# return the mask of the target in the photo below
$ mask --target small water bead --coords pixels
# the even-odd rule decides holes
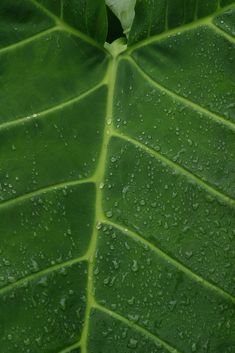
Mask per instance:
[[[112,211],[107,211],[106,214],[107,217],[110,218],[114,215],[113,214]]]

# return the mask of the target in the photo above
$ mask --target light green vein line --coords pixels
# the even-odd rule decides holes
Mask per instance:
[[[225,38],[229,41],[235,44],[235,38],[231,35],[226,32],[220,28],[213,22],[211,21],[212,22],[208,22],[208,26],[212,28],[212,30],[221,36]]]
[[[128,53],[132,53],[134,50],[139,49],[145,46],[161,40],[164,39],[168,38],[175,35],[180,32],[181,33],[185,32],[189,30],[195,29],[202,25],[207,25],[211,20],[213,18],[217,16],[225,11],[233,8],[235,4],[231,4],[227,6],[222,8],[206,17],[198,19],[196,17],[194,21],[190,23],[184,24],[175,28],[152,36],[142,40],[130,46],[127,51]]]
[[[221,116],[213,112],[212,112],[198,104],[172,91],[156,81],[147,74],[143,69],[143,68],[138,65],[134,58],[129,56],[125,56],[125,60],[129,61],[136,69],[151,85],[156,87],[160,90],[165,93],[169,96],[181,102],[191,108],[197,112],[199,111],[215,121],[220,124],[223,125],[232,130],[235,131],[235,124]]]
[[[67,107],[82,100],[93,93],[100,88],[105,85],[104,80],[102,80],[102,81],[90,89],[84,92],[79,95],[72,98],[68,100],[53,106],[47,109],[28,116],[26,116],[4,123],[0,124],[0,131],[4,129],[8,129],[8,128],[26,123],[30,121],[40,119],[48,115],[48,114]]]
[[[49,274],[55,271],[57,271],[63,268],[64,267],[68,267],[80,262],[89,260],[86,253],[85,255],[78,258],[72,259],[65,262],[59,263],[55,265],[51,266],[40,271],[21,278],[15,282],[5,286],[5,287],[0,288],[0,295],[3,295],[8,292],[16,288],[21,287],[30,282],[37,279],[38,278]]]
[[[31,192],[29,192],[11,199],[0,202],[0,209],[15,205],[16,204],[35,197],[39,195],[44,195],[47,193],[62,189],[73,186],[81,185],[91,183],[95,183],[94,179],[95,178],[91,177],[90,178],[68,181],[65,182],[52,185],[42,188],[36,190]]]
[[[70,26],[69,24],[65,23],[62,19],[57,16],[44,6],[36,1],[37,0],[30,0],[37,8],[43,12],[49,17],[54,20],[55,23],[64,30],[73,34],[82,40],[97,48],[98,48],[104,52],[107,53],[107,51],[100,45],[97,42],[87,35],[81,32],[75,28]]]
[[[120,230],[122,233],[126,234],[136,241],[138,241],[152,249],[154,252],[166,261],[171,264],[178,269],[183,272],[194,281],[209,289],[228,300],[229,300],[235,303],[235,298],[231,294],[227,292],[223,289],[205,279],[201,276],[197,274],[177,260],[173,258],[169,255],[140,235],[133,231],[127,228],[109,220],[105,219],[102,223],[103,223]]]
[[[70,353],[71,351],[72,350],[78,348],[80,348],[80,341],[72,345],[67,347],[57,353]]]
[[[55,31],[61,29],[57,26],[54,26],[50,28],[25,39],[7,46],[0,49],[0,54],[16,49],[34,41],[43,37]]]
[[[102,205],[102,190],[101,185],[103,181],[105,173],[105,168],[108,150],[109,141],[111,136],[112,127],[113,105],[113,101],[114,89],[116,73],[116,59],[114,58],[110,62],[106,75],[106,79],[108,87],[108,91],[106,113],[106,119],[103,137],[103,142],[100,156],[96,171],[94,177],[96,181],[96,195],[95,212],[94,229],[89,249],[89,262],[88,273],[87,304],[84,323],[84,327],[81,342],[82,353],[88,353],[87,348],[88,335],[89,331],[89,327],[90,313],[93,306],[94,300],[93,274],[94,270],[94,264],[97,246],[98,231],[97,226],[103,214]]]
[[[96,309],[112,317],[117,320],[122,322],[129,327],[130,327],[142,334],[144,336],[151,339],[152,340],[163,347],[171,353],[181,353],[177,349],[171,346],[166,342],[159,337],[155,335],[141,326],[135,323],[128,320],[128,319],[121,315],[97,303],[94,304],[94,309]]]
[[[235,206],[235,200],[234,200],[228,196],[217,190],[192,173],[181,166],[172,161],[153,149],[134,139],[130,137],[116,131],[113,131],[113,137],[117,137],[130,143],[134,145],[138,148],[145,151],[145,152],[161,161],[165,164],[166,164],[170,167],[175,171],[177,171],[181,174],[192,180],[193,180],[203,188],[203,189],[212,194],[218,198],[225,203],[231,205],[231,206]]]

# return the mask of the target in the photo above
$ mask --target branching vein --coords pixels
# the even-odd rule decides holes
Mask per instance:
[[[217,26],[216,26],[214,22],[210,22],[212,23],[209,23],[209,25],[214,31],[215,32],[229,41],[235,44],[235,37],[234,37]]]

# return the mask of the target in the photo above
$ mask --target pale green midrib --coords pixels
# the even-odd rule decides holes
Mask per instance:
[[[23,124],[33,120],[36,121],[39,119],[44,118],[49,114],[61,109],[68,107],[82,100],[96,91],[102,87],[106,85],[103,78],[100,82],[91,88],[85,91],[77,96],[71,98],[66,101],[64,101],[53,106],[42,111],[37,112],[28,116],[20,117],[11,121],[0,124],[0,131],[6,129],[10,130],[9,129],[9,128]]]
[[[109,140],[111,136],[112,121],[113,109],[113,99],[115,82],[116,70],[117,72],[116,63],[116,59],[112,58],[110,62],[106,77],[108,89],[106,116],[105,123],[105,127],[103,133],[103,142],[102,146],[99,160],[96,172],[94,177],[96,181],[96,195],[95,212],[94,227],[93,234],[89,249],[89,258],[88,277],[87,300],[87,305],[81,342],[82,353],[88,353],[87,349],[89,328],[90,314],[95,300],[94,297],[94,282],[93,277],[95,256],[96,256],[98,232],[98,225],[101,221],[103,215],[102,202],[102,191],[101,184],[103,181],[105,174],[105,169],[108,150]]]
[[[132,56],[126,56],[124,54],[120,60],[125,60],[130,62],[137,70],[151,85],[156,87],[160,90],[165,93],[172,98],[177,100],[181,102],[182,104],[187,106],[194,110],[194,111],[198,112],[198,111],[206,115],[210,118],[214,120],[218,123],[222,125],[224,125],[228,128],[233,131],[235,131],[235,125],[234,123],[215,113],[190,100],[187,98],[180,95],[166,87],[161,84],[149,76],[145,71],[136,61]]]
[[[129,46],[126,52],[126,53],[130,53],[135,50],[138,49],[142,48],[145,46],[157,41],[167,38],[180,32],[181,33],[187,31],[191,29],[194,29],[201,25],[205,25],[210,24],[213,19],[214,18],[225,11],[232,9],[235,5],[235,3],[234,3],[222,8],[221,8],[217,11],[213,13],[208,16],[198,19],[194,21],[177,27],[161,33],[157,34],[145,39],[141,40],[138,42],[134,44]]]
[[[88,250],[83,256],[75,258],[50,266],[32,274],[30,274],[22,278],[20,278],[13,283],[8,284],[5,286],[0,288],[0,295],[4,295],[8,292],[14,290],[14,289],[22,287],[28,284],[28,283],[38,279],[39,278],[47,275],[53,272],[61,270],[62,268],[69,267],[77,263],[83,262],[84,261],[88,262]]]
[[[218,200],[218,198],[225,203],[230,205],[234,207],[235,205],[235,200],[231,198],[227,195],[216,189],[200,178],[192,173],[188,170],[164,156],[160,153],[156,151],[152,148],[147,146],[135,139],[124,134],[114,131],[112,135],[113,136],[126,141],[134,145],[138,148],[153,156],[159,160],[166,164],[172,169],[179,172],[180,174],[185,176],[195,182],[205,190],[216,197]]]
[[[57,190],[64,189],[68,188],[68,187],[87,184],[95,184],[94,176],[91,176],[91,177],[80,179],[68,181],[64,181],[64,182],[51,185],[32,191],[29,192],[11,199],[0,201],[0,210],[14,205],[25,201],[29,199],[33,199],[35,197],[46,194],[50,192],[53,192]]]
[[[123,316],[109,309],[98,303],[95,303],[93,308],[107,314],[108,315],[119,321],[123,322],[123,323],[131,328],[135,329],[135,330],[148,338],[149,338],[159,344],[171,353],[181,353],[180,351],[175,348],[171,346],[165,341],[159,337],[147,330],[141,326],[133,322],[132,322]]]
[[[200,275],[194,272],[188,267],[162,250],[154,244],[144,238],[139,234],[115,222],[111,221],[104,216],[103,215],[103,219],[102,223],[110,226],[119,230],[124,234],[126,234],[136,242],[140,242],[144,245],[146,245],[152,250],[160,257],[166,261],[166,262],[171,263],[174,267],[183,272],[195,282],[195,281],[211,291],[216,292],[216,294],[221,296],[227,300],[229,300],[235,303],[235,297],[231,294],[217,285],[209,281]]]
[[[99,45],[99,43],[94,40],[90,37],[84,33],[64,22],[62,18],[60,18],[54,14],[49,10],[35,0],[30,0],[35,6],[43,12],[49,17],[60,27],[65,29],[66,31],[71,33],[75,35],[81,39],[81,40],[85,41],[91,45],[92,45],[106,53],[107,53],[103,46]]]
[[[123,316],[111,310],[100,304],[94,300],[93,305],[91,309],[95,310],[100,311],[110,316],[116,320],[120,321],[132,329],[140,333],[147,338],[152,340],[156,342],[157,344],[162,346],[166,349],[171,353],[181,353],[166,342],[162,339],[144,328],[136,323],[132,322]],[[61,351],[58,353],[69,353],[72,349],[81,347],[81,341],[78,342],[65,348]]]
[[[7,52],[18,48],[32,42],[45,36],[57,30],[60,30],[61,28],[57,26],[53,26],[51,27],[46,29],[32,36],[28,37],[24,39],[9,45],[2,48],[0,48],[0,55],[5,52]]]

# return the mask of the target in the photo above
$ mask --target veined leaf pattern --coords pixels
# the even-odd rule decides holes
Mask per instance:
[[[234,2],[189,1],[185,9],[200,9],[200,16],[194,16],[192,21],[181,21],[160,31],[145,33],[143,38],[118,54],[112,55],[90,36],[91,32],[68,21],[62,16],[64,5],[72,12],[77,2],[22,0],[16,6],[24,20],[13,30],[6,31],[8,17],[10,22],[15,22],[13,0],[0,4],[0,18],[6,15],[6,23],[0,26],[5,35],[0,37],[0,123],[0,287],[0,342],[3,353],[107,353],[111,352],[160,353],[232,353],[234,349],[234,138],[234,32],[233,28]],[[115,54],[121,43],[113,42],[110,51]],[[88,1],[92,14],[97,12],[97,4]],[[182,1],[175,1],[175,9],[180,8]]]

